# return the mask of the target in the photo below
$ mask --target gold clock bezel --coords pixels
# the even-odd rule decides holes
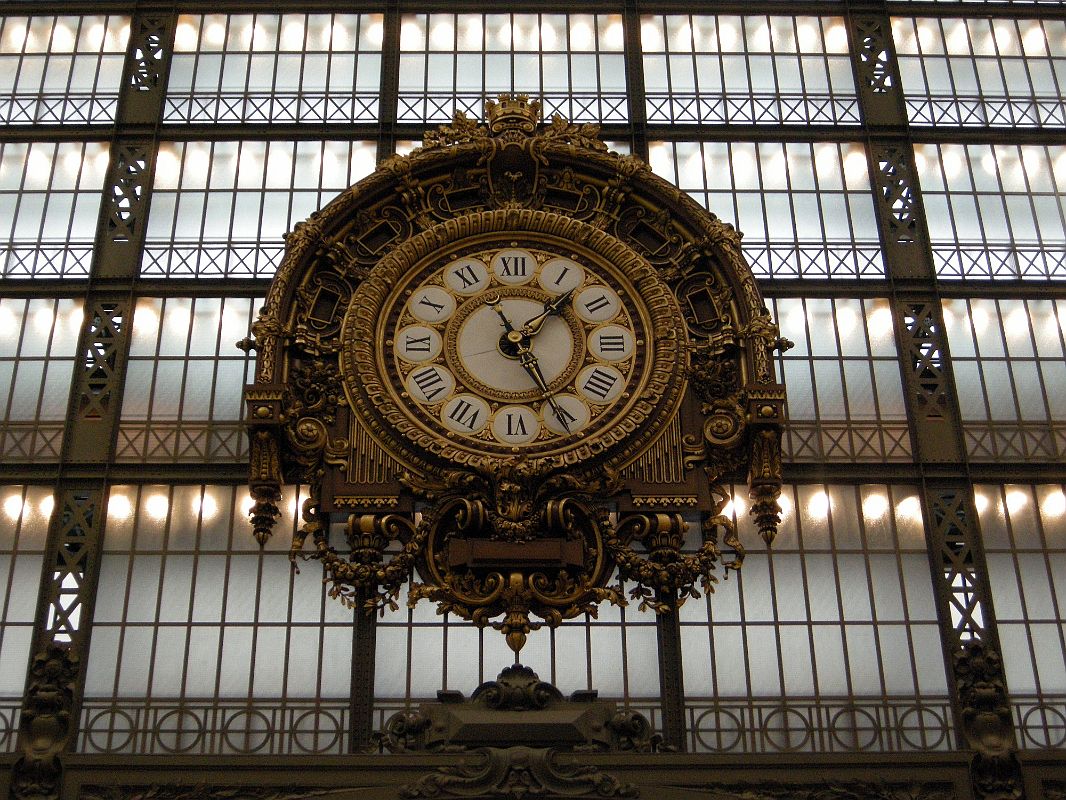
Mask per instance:
[[[342,325],[340,366],[349,403],[362,422],[400,461],[419,469],[433,456],[455,463],[472,463],[519,454],[557,460],[562,464],[619,467],[640,455],[676,413],[683,394],[687,364],[683,316],[675,298],[646,260],[618,239],[594,227],[556,213],[523,209],[480,212],[450,220],[412,237],[383,258],[354,293]],[[481,246],[486,249],[511,243],[509,236],[556,254],[575,253],[607,274],[626,294],[625,308],[638,315],[644,343],[635,354],[627,397],[610,407],[603,422],[594,429],[538,445],[513,446],[488,439],[480,440],[452,436],[404,393],[402,376],[394,367],[388,324],[396,322],[405,295],[453,258],[460,247]]]

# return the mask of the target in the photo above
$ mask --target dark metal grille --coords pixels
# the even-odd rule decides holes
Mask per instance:
[[[14,751],[16,743],[14,733],[17,729],[33,630],[33,623],[48,523],[54,508],[54,497],[50,488],[12,485],[0,488],[0,753]]]
[[[246,335],[260,304],[251,298],[141,298],[135,310],[127,379],[140,390],[126,393],[123,404],[116,457],[121,461],[174,462],[229,462],[245,459],[247,443],[242,424],[241,391],[254,377],[254,356],[239,351],[234,344]]]
[[[875,485],[850,486],[814,484],[788,487],[782,498],[783,521],[771,553],[751,542],[743,570],[722,584],[708,602],[691,601],[680,609],[691,749],[704,752],[877,751],[936,750],[952,747],[951,722],[934,596],[930,581],[921,502],[914,487]],[[738,493],[723,513],[734,514],[744,528],[747,504]]]
[[[818,123],[838,125],[857,125],[860,120],[844,22],[840,17],[648,15],[641,19],[641,40],[646,99],[646,115],[649,123],[786,125]]]
[[[556,112],[573,121],[623,122],[629,118],[624,61],[624,37],[621,15],[561,14],[404,14],[400,34],[398,120],[402,122],[449,122],[455,109],[480,119],[485,97],[517,92],[543,98],[545,119]]]
[[[12,16],[0,18],[0,123],[16,125],[31,124],[76,124],[113,122],[115,118],[125,52],[130,30],[130,18],[126,16],[43,16],[29,17]]]
[[[83,752],[142,753],[239,753],[340,752],[347,746],[343,737],[337,746],[335,725],[345,726],[349,691],[348,664],[352,654],[352,612],[326,597],[315,567],[300,576],[291,572],[287,552],[300,497],[292,491],[281,502],[282,518],[277,534],[262,552],[247,534],[245,516],[251,501],[242,488],[229,486],[144,486],[114,486],[110,493],[94,624],[92,659],[89,667],[79,749]]]
[[[937,273],[944,278],[1041,279],[1063,280],[1066,275],[1066,147],[1059,145],[1043,146],[993,145],[924,145],[914,146]]]
[[[380,14],[217,14],[180,16],[177,26],[164,114],[165,122],[209,123],[214,122],[361,122],[378,120],[383,19]]]
[[[1063,101],[1062,75],[1066,62],[1066,22],[1059,20],[1023,20],[976,18],[894,18],[893,32],[909,118],[912,124],[926,126],[961,126],[1060,127],[1066,124],[1066,105]]]
[[[101,192],[109,160],[107,145],[99,142],[24,143],[8,142],[0,144],[0,266],[4,277],[62,277],[87,275],[102,197]]]
[[[1066,613],[1066,498],[1061,484],[976,486],[974,500],[980,518],[991,587],[1015,719],[1023,748],[1061,748],[1066,745],[1066,632],[1062,626]]]
[[[652,143],[648,154],[653,170],[678,186],[699,202],[746,233],[743,251],[755,275],[770,277],[882,277],[885,271],[878,240],[866,156],[861,144],[762,143],[676,141]]]
[[[983,299],[944,300],[944,318],[956,381],[960,387],[960,405],[967,448],[974,459],[1006,462],[1058,460],[1066,457],[1066,401],[1061,388],[1066,385],[1066,302],[1049,300]]]
[[[156,165],[152,212],[149,221],[141,271],[145,277],[271,277],[284,251],[283,233],[375,168],[375,148],[371,143],[342,141],[218,141],[214,142],[163,142]]]
[[[3,411],[0,421],[0,454],[7,461],[55,460],[59,457],[71,377],[83,314],[81,301],[72,299],[7,299],[0,300],[0,401]]]
[[[797,345],[779,357],[779,373],[789,387],[788,402],[789,425],[786,432],[786,454],[791,461],[911,461],[913,457],[890,307],[886,299],[776,299],[771,305],[782,334]]]
[[[682,611],[687,746],[711,753],[885,753],[955,749],[959,708],[944,676],[944,652],[974,638],[1002,648],[1019,745],[1028,749],[1066,747],[1063,614],[1064,298],[1066,231],[1063,81],[1066,39],[1061,2],[986,0],[886,6],[927,16],[887,18],[882,7],[841,3],[795,3],[776,15],[689,14],[676,4],[579,9],[391,4],[383,14],[318,13],[325,2],[217,0],[218,10],[153,3],[133,16],[102,16],[81,0],[0,20],[0,247],[0,467],[9,473],[0,507],[0,752],[13,751],[33,633],[43,642],[93,638],[75,749],[92,754],[346,754],[353,730],[369,727],[353,660],[352,615],[323,595],[317,565],[290,576],[283,530],[260,554],[245,523],[239,386],[251,377],[252,360],[230,346],[244,335],[283,251],[282,233],[458,108],[480,118],[486,95],[524,90],[571,119],[606,123],[611,148],[649,159],[654,169],[746,234],[743,245],[793,349],[779,359],[790,395],[787,471],[822,483],[789,488],[784,532],[772,555],[753,546],[743,578],[723,583],[709,605],[693,599]],[[681,711],[661,700],[654,617],[604,608],[602,617],[534,634],[524,659],[566,690],[591,687],[660,723]],[[512,659],[500,640],[424,607],[386,617],[380,626],[373,726],[444,686],[467,692]],[[92,464],[71,457],[70,442],[88,443]],[[284,498],[284,527],[293,527],[294,497]],[[87,409],[73,418],[63,453],[66,408]],[[43,544],[51,505],[57,506],[49,549]],[[104,527],[102,576],[94,574]],[[117,430],[105,421],[121,401]],[[974,493],[970,470],[987,478]]]

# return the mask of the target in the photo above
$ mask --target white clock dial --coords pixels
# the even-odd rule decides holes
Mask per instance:
[[[545,425],[549,430],[558,435],[567,435],[576,433],[587,426],[591,418],[591,413],[588,406],[577,396],[568,393],[556,395],[552,398],[556,403],[545,402],[541,407],[540,411]]]
[[[487,403],[481,398],[472,394],[464,393],[453,396],[441,409],[440,417],[444,425],[456,432],[468,435],[478,433],[488,425],[490,416],[490,409]]]
[[[443,273],[443,279],[446,286],[453,291],[464,296],[469,296],[479,293],[487,287],[490,281],[490,275],[487,266],[480,260],[473,258],[461,258],[452,262],[445,267]]]
[[[542,289],[554,295],[558,295],[577,288],[583,284],[585,277],[585,273],[582,267],[572,260],[560,257],[552,259],[544,264],[538,276],[538,283]]]
[[[579,395],[590,402],[597,404],[607,404],[612,402],[621,395],[625,387],[625,380],[622,374],[615,368],[605,364],[593,364],[582,370],[578,375],[574,385]]]
[[[476,379],[492,389],[507,392],[526,392],[537,388],[533,379],[516,358],[507,357],[499,348],[500,337],[506,332],[500,316],[490,305],[486,304],[472,312],[463,322],[458,335],[458,356],[466,370]],[[551,384],[566,370],[573,352],[573,340],[570,328],[562,319],[555,317],[548,319],[538,333],[529,340],[530,349],[537,359],[546,383]],[[543,303],[524,298],[504,298],[499,304],[514,328],[519,329],[529,320],[544,312]]]
[[[538,262],[533,254],[525,250],[519,249],[507,249],[496,254],[492,259],[491,266],[497,280],[501,283],[507,285],[518,285],[528,283],[534,276]]]
[[[583,320],[594,323],[606,322],[617,316],[622,306],[621,301],[617,294],[607,286],[595,285],[587,288],[578,293],[574,299],[573,303],[575,311]]]
[[[442,322],[450,317],[454,313],[456,306],[455,300],[451,293],[438,286],[423,286],[413,293],[408,303],[408,307],[412,315],[423,322],[432,323]]]
[[[448,369],[442,366],[434,364],[415,368],[408,374],[405,384],[408,394],[417,401],[424,404],[432,404],[441,402],[451,395],[455,387],[455,378]]]
[[[515,445],[524,444],[535,439],[540,432],[541,424],[538,416],[529,406],[519,405],[511,405],[500,408],[493,417],[492,430],[493,435],[498,441],[508,444]]]
[[[442,350],[442,340],[440,335],[434,328],[418,325],[413,325],[401,329],[396,336],[394,347],[396,354],[401,358],[407,361],[416,363],[434,360]]]
[[[598,358],[602,360],[615,362],[627,359],[634,353],[634,338],[631,331],[618,325],[606,325],[597,328],[589,334],[588,341],[589,350]]]

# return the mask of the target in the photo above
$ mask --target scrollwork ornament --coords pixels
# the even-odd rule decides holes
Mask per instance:
[[[546,624],[552,627],[585,612],[595,616],[597,604],[606,600],[622,606],[625,602],[618,587],[606,586],[613,564],[604,547],[604,536],[610,536],[611,526],[608,511],[585,491],[578,491],[579,482],[571,473],[547,471],[547,462],[517,459],[509,463],[496,463],[479,471],[455,470],[439,488],[423,487],[424,496],[431,502],[418,527],[418,537],[426,546],[418,561],[418,572],[427,583],[412,585],[409,604],[413,606],[422,598],[437,603],[439,613],[453,613],[482,627],[490,626],[504,634],[512,650],[520,651],[529,633]],[[616,476],[605,475],[601,487],[607,487]],[[531,614],[545,621],[533,621]]]
[[[71,717],[80,659],[73,645],[50,643],[35,655],[30,666],[30,680],[27,695],[19,724],[19,742],[21,753],[13,769],[12,796],[18,800],[50,800],[59,796],[59,784],[62,773],[61,755],[66,748],[71,729]]]
[[[969,747],[976,752],[971,768],[975,787],[983,800],[1016,800],[1022,796],[1021,779],[1016,756],[1017,746],[1015,740],[1001,657],[991,645],[983,641],[974,639],[963,644],[952,653],[956,683],[962,706],[963,735]]]
[[[496,710],[508,710],[517,711],[546,708],[551,702],[561,702],[563,698],[562,694],[555,686],[540,680],[539,676],[530,668],[522,665],[514,665],[504,669],[496,680],[481,684],[473,694],[471,700]]]
[[[490,797],[511,800],[542,796],[557,797],[634,798],[640,797],[637,788],[591,766],[558,763],[554,749],[512,747],[507,749],[485,748],[474,751],[458,765],[441,767],[420,779],[401,788],[400,797],[410,800],[428,800],[432,798],[469,797]]]

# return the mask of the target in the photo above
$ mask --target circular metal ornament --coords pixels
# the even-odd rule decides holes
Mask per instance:
[[[581,471],[621,466],[639,456],[671,420],[683,397],[687,360],[685,325],[678,302],[652,266],[630,247],[604,231],[560,214],[523,209],[480,212],[450,220],[412,237],[383,258],[353,294],[342,326],[340,366],[348,401],[364,426],[401,462],[420,471],[435,464],[473,464],[516,454],[549,459]],[[546,266],[554,258],[568,258],[581,265],[587,283],[603,284],[621,305],[612,325],[629,324],[625,361],[612,364],[627,377],[624,391],[592,410],[592,418],[581,430],[566,434],[545,423],[539,436],[528,442],[498,441],[490,424],[466,434],[442,423],[441,408],[410,397],[409,365],[395,354],[395,335],[410,325],[438,324],[444,344],[441,360],[459,381],[454,392],[471,391],[491,405],[489,415],[516,401],[538,408],[551,395],[565,396],[575,391],[574,378],[599,357],[589,351],[584,338],[595,326],[569,308],[559,315],[572,335],[572,349],[543,399],[534,392],[509,392],[484,386],[455,358],[455,340],[465,319],[488,302],[483,294],[451,295],[457,306],[433,324],[410,313],[411,297],[427,294],[433,302],[441,303],[433,290],[447,286],[445,268],[495,249],[503,254],[539,253]],[[523,283],[498,281],[500,295],[542,302],[553,296],[531,278]],[[511,280],[501,259],[495,270]]]

